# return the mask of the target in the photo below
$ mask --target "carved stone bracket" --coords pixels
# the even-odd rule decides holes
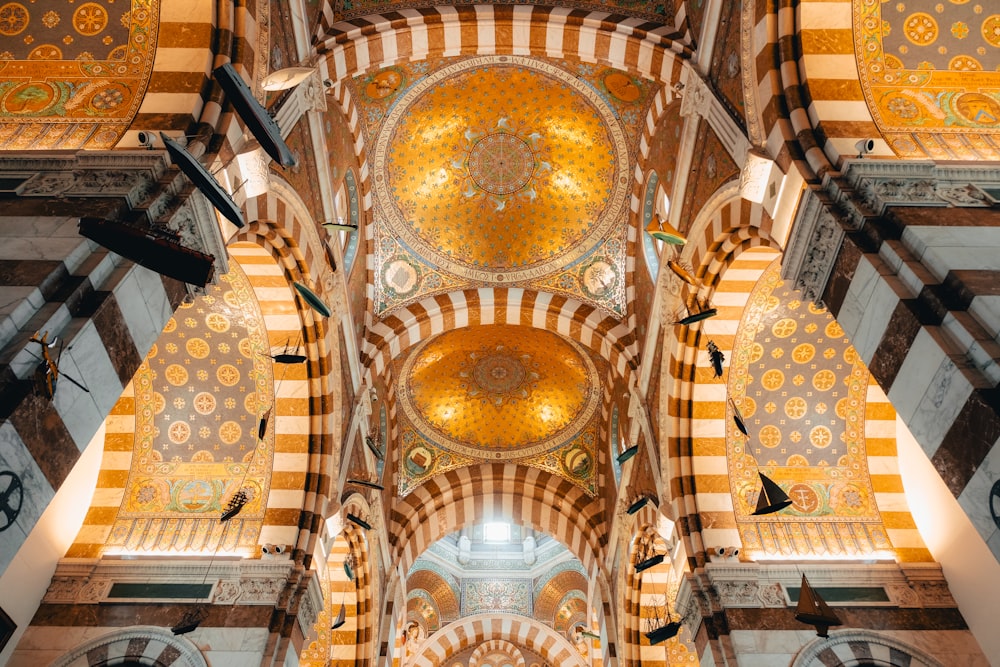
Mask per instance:
[[[791,239],[782,266],[782,277],[793,282],[794,286],[803,293],[804,297],[815,302],[820,301],[845,235],[844,230],[817,192],[809,190],[804,195],[794,223],[796,232]]]

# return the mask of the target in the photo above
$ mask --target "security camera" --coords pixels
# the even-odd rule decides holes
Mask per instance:
[[[855,147],[858,151],[858,158],[870,153],[874,148],[875,143],[873,139],[863,139],[856,142]]]
[[[137,138],[140,145],[150,150],[152,150],[156,141],[154,133],[143,131],[137,133]]]
[[[732,547],[725,547],[722,551],[721,555],[728,558],[737,558],[740,552],[740,547],[730,546]]]
[[[268,543],[261,546],[262,555],[269,556],[279,555],[283,553],[285,549],[284,545],[277,545]]]

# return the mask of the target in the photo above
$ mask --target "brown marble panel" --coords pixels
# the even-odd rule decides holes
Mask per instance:
[[[951,290],[957,303],[958,309],[966,310],[976,296],[1000,296],[1000,281],[997,271],[977,270],[953,270],[948,273],[943,283]]]
[[[897,303],[887,326],[873,358],[868,368],[884,391],[888,392],[892,387],[900,368],[921,328],[919,321],[912,311],[912,304],[908,299]]]
[[[841,619],[845,627],[857,627],[875,630],[968,630],[967,626],[958,609],[952,608],[902,609],[890,607],[869,608],[837,606],[832,610]],[[801,630],[809,627],[794,619],[794,607],[783,608],[730,608],[725,611],[730,630]]]
[[[135,625],[151,625],[163,627],[173,627],[194,605],[177,604],[172,602],[163,604],[104,604],[100,605],[41,604],[31,622],[32,626],[61,627],[127,627]],[[201,623],[201,627],[267,627],[274,606],[268,605],[207,605],[207,617]]]
[[[54,260],[0,260],[0,285],[11,286],[42,286],[56,271],[65,276],[66,272],[63,262]],[[44,295],[45,288],[41,287]]]
[[[105,347],[117,374],[123,386],[129,383],[142,361],[126,322],[113,293],[108,292],[102,302],[97,307],[92,318],[96,329]]]
[[[892,207],[892,214],[906,225],[957,227],[1000,227],[1000,209],[992,208],[950,208],[944,209],[940,207]]]
[[[822,297],[823,301],[835,317],[839,314],[851,282],[859,264],[863,253],[851,235],[846,235],[836,259]]]
[[[42,472],[54,490],[58,490],[80,456],[80,452],[52,402],[42,390],[27,393],[14,410],[10,417],[11,422]]]
[[[946,484],[955,496],[959,496],[1000,435],[1000,389],[974,390],[960,412],[932,458],[932,462]]]
[[[129,641],[126,649],[125,656],[127,658],[138,658],[142,657],[149,642],[149,638],[134,638]]]

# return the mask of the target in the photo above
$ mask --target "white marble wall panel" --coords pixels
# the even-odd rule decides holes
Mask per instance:
[[[837,320],[852,341],[854,340],[854,332],[857,330],[880,277],[875,267],[866,255],[860,261],[850,284],[841,309],[837,316]]]
[[[975,318],[989,333],[995,341],[1000,342],[1000,296],[976,296],[971,303],[968,310]]]
[[[849,332],[851,342],[863,360],[870,364],[884,335],[893,335],[886,330],[892,315],[899,302],[899,298],[888,280],[879,280],[872,291],[870,299],[854,330]]]
[[[964,509],[966,514],[979,534],[987,543],[996,558],[1000,561],[1000,535],[1000,530],[993,519],[990,508],[990,492],[995,482],[1000,480],[1000,441],[994,443],[985,459],[981,462],[976,471],[957,499],[960,506]]]
[[[0,470],[13,472],[20,480],[22,487],[21,491],[20,510],[14,521],[0,536],[0,576],[4,572],[54,496],[53,490],[47,479],[34,460],[10,421],[0,425]],[[7,501],[11,506],[15,501],[12,495]]]
[[[169,303],[159,275],[139,265],[134,265],[113,291],[139,355],[143,357],[157,340],[170,315]]]
[[[972,386],[951,359],[946,355],[938,341],[928,332],[927,328],[922,328],[917,334],[888,394],[889,399],[913,435],[929,457],[933,456],[947,431],[971,394]]]
[[[76,444],[81,451],[88,443],[116,402],[124,389],[93,322],[88,320],[72,340],[72,344],[64,349],[60,364],[61,370],[71,375],[89,389],[88,394],[64,379],[59,381],[54,401],[55,406]]]

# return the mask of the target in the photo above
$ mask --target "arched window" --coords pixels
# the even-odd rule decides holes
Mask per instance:
[[[617,404],[613,406],[611,418],[610,431],[610,446],[612,466],[613,466],[616,486],[620,484],[622,472],[622,465],[619,461],[618,455],[621,453],[620,448],[619,419],[619,412]]]
[[[657,193],[659,189],[659,177],[655,171],[651,171],[647,177],[644,192],[640,223],[641,227],[640,234],[642,239],[643,257],[651,278],[655,283],[659,269],[659,262],[660,248],[657,241],[649,234],[644,231],[657,213]]]

